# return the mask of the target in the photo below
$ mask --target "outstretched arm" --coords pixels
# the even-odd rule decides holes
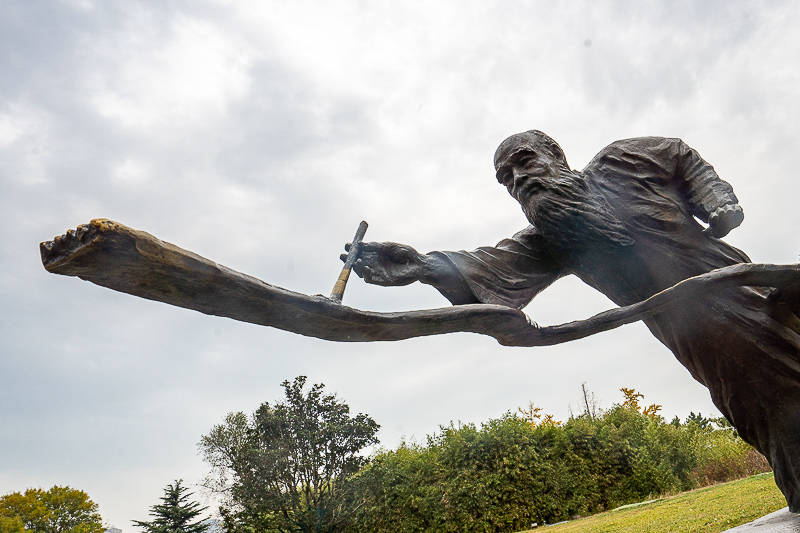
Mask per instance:
[[[456,305],[480,302],[474,295],[455,266],[447,258],[437,254],[421,254],[410,246],[389,242],[362,243],[359,258],[353,266],[355,273],[368,283],[384,286],[403,286],[418,281],[433,286],[452,303]]]
[[[353,267],[356,273],[368,283],[386,286],[400,286],[419,281],[433,286],[454,305],[477,303],[497,304],[520,309],[529,303],[533,297],[564,273],[562,268],[553,260],[534,228],[530,226],[510,239],[505,239],[493,247],[483,247],[470,252],[433,252],[422,255],[409,246],[393,243],[363,243],[360,258]]]

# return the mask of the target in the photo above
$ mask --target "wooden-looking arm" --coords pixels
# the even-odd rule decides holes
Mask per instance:
[[[415,337],[457,332],[472,332],[491,336],[506,346],[547,346],[578,339],[649,317],[677,301],[713,290],[742,285],[779,288],[788,294],[796,294],[800,283],[800,265],[739,264],[710,272],[681,282],[639,303],[606,311],[587,319],[556,326],[538,327],[522,311],[498,305],[470,304],[437,309],[392,313],[363,311],[335,303],[322,295],[310,296],[275,286],[223,266],[145,233],[106,219],[96,219],[54,239],[40,244],[43,265],[49,272],[77,277],[114,290],[208,314],[271,327],[327,340],[355,342],[400,340]]]

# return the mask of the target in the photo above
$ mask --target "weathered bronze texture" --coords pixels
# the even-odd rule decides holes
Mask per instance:
[[[577,339],[640,319],[710,393],[715,404],[745,438],[767,457],[792,511],[800,512],[800,269],[797,265],[753,265],[744,253],[719,240],[743,221],[743,212],[731,188],[697,152],[678,139],[652,137],[619,141],[603,149],[582,172],[570,170],[559,144],[539,131],[529,131],[506,138],[494,155],[498,180],[521,205],[530,225],[511,238],[473,251],[419,253],[409,246],[393,243],[365,243],[350,247],[353,270],[367,282],[387,286],[421,282],[432,285],[455,305],[449,308],[397,313],[376,313],[349,308],[323,296],[308,296],[277,287],[234,271],[141,232],[107,220],[95,220],[41,246],[43,263],[49,272],[75,276],[112,289],[206,313],[274,327],[327,340],[346,341],[395,340],[460,331],[490,335],[506,346],[544,346]],[[550,327],[537,327],[520,309],[554,280],[572,273],[622,306],[586,320]]]

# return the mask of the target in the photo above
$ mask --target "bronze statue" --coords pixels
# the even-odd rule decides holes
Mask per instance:
[[[402,286],[416,281],[432,285],[455,305],[449,308],[397,313],[378,313],[358,310],[340,304],[339,297],[307,296],[283,289],[234,271],[148,235],[107,220],[96,220],[40,246],[47,271],[77,276],[112,289],[204,312],[337,341],[392,340],[466,330],[491,335],[504,345],[537,346],[569,341],[641,319],[698,381],[707,386],[715,404],[745,438],[767,457],[792,511],[800,512],[800,279],[799,266],[753,265],[744,253],[719,240],[744,220],[733,190],[696,152],[678,139],[646,138],[617,141],[600,152],[581,173],[570,169],[559,145],[540,131],[530,131],[507,138],[494,154],[498,180],[521,205],[530,225],[511,238],[473,251],[419,253],[411,247],[394,243],[359,243],[346,260],[367,283]],[[583,321],[541,329],[519,310],[557,278],[573,273],[621,306]],[[696,219],[709,223],[705,229]]]
[[[507,240],[470,252],[434,252],[423,256],[410,247],[389,243],[365,243],[354,271],[370,284],[404,285],[417,280],[435,287],[454,304],[491,303],[521,309],[554,280],[572,273],[622,307],[641,301],[683,280],[726,266],[750,262],[746,254],[718,239],[743,222],[743,213],[730,185],[719,178],[712,167],[681,140],[652,137],[617,141],[600,152],[581,173],[571,170],[558,143],[537,130],[511,136],[498,147],[494,160],[498,180],[520,204],[531,225]],[[793,512],[800,511],[800,329],[796,298],[784,298],[766,288],[740,287],[699,295],[643,320],[651,331],[710,392],[714,403],[745,439],[763,453],[774,468],[776,482],[784,493]],[[694,218],[708,223],[706,230]]]

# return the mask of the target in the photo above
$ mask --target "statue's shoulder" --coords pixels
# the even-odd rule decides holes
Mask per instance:
[[[675,138],[655,136],[648,136],[646,137],[638,137],[619,140],[612,143],[605,147],[600,153],[607,151],[612,151],[617,152],[645,150],[650,151],[660,151],[674,149],[684,142],[679,138]]]
[[[679,138],[675,138],[652,136],[623,139],[613,142],[598,152],[584,170],[586,172],[601,166],[609,165],[614,166],[620,165],[627,167],[632,165],[661,166],[665,161],[675,158],[684,142]]]

